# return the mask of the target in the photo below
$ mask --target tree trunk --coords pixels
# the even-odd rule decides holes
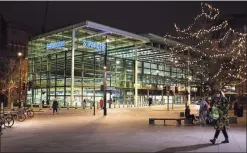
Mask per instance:
[[[10,90],[12,89],[8,88],[8,95],[7,99],[8,97],[8,102],[7,107],[10,108],[11,106],[11,91]]]

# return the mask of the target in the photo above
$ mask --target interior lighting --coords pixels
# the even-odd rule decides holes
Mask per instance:
[[[22,56],[22,52],[18,52],[17,54],[19,58],[20,57]]]

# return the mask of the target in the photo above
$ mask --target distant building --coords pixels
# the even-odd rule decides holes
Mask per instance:
[[[18,52],[22,52],[25,58],[27,55],[28,47],[28,43],[30,35],[28,32],[22,30],[10,28],[9,27],[7,31],[8,37],[8,41],[7,52],[3,53],[4,54],[7,56],[14,57],[16,56]]]
[[[14,65],[15,70],[12,72],[6,77],[6,69],[1,70],[0,73],[0,101],[4,102],[4,106],[7,106],[11,99],[11,102],[15,102],[18,96],[18,92],[20,91],[22,84],[27,82],[27,59],[28,43],[30,35],[27,31],[28,30],[23,30],[23,28],[18,24],[14,24],[6,20],[6,19],[0,12],[0,59],[2,63],[6,66],[7,64],[8,68],[9,69],[14,66],[9,66],[7,63],[8,62],[12,60],[16,61]],[[22,54],[22,58],[21,56],[20,62],[16,59],[20,59],[19,58],[17,54],[19,52],[23,53]],[[11,84],[6,82],[9,82],[8,77],[10,77],[13,82],[16,82]],[[5,96],[6,91],[10,91],[11,88],[11,94],[7,96]],[[17,91],[18,90],[13,90],[14,86],[20,89]],[[19,75],[20,73],[20,68],[21,70],[21,76]],[[21,92],[24,93],[24,91]]]
[[[16,57],[18,52],[22,52],[25,58],[27,56],[28,44],[29,39],[30,35],[27,31],[16,28],[18,26],[11,24],[9,24],[2,14],[1,16],[0,14],[0,57],[6,57],[11,58]]]

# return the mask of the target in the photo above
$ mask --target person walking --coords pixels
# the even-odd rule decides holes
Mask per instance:
[[[148,100],[149,102],[149,108],[152,104],[152,98],[150,96]]]
[[[216,90],[214,97],[213,96],[212,101],[211,105],[213,110],[214,108],[218,110],[218,119],[216,120],[215,127],[216,131],[215,132],[214,138],[209,141],[213,144],[214,144],[220,133],[221,130],[225,138],[225,140],[220,143],[229,143],[228,135],[226,129],[227,129],[229,125],[228,116],[229,103],[223,92],[220,90]]]
[[[86,107],[86,99],[84,99],[83,102],[83,109],[87,108]]]
[[[55,98],[52,105],[53,111],[53,116],[55,112],[58,114],[58,102]]]
[[[44,108],[44,105],[45,101],[43,99],[42,101],[42,108]]]
[[[208,103],[202,98],[201,97],[200,101],[199,116],[201,125],[204,126],[206,123],[205,119],[206,119],[208,112]]]
[[[104,102],[102,98],[100,100],[100,106],[102,110],[104,106]]]

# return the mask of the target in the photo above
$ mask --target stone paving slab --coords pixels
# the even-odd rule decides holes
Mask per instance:
[[[156,110],[162,110],[162,107],[155,107],[147,108],[136,108],[114,109],[108,110],[108,116],[102,116],[103,112],[100,109],[94,117],[90,110],[84,111],[68,111],[64,110],[60,111],[58,115],[51,115],[49,111],[42,114],[37,114],[33,119],[29,119],[25,122],[16,124],[14,128],[4,131],[4,134],[1,138],[1,151],[6,152],[90,152],[234,152],[246,152],[246,127],[239,125],[233,125],[229,131],[230,143],[228,144],[218,144],[224,139],[222,133],[221,133],[217,144],[213,145],[208,141],[213,137],[215,131],[214,131],[213,127],[187,126],[176,127],[174,122],[169,126],[160,125],[154,126],[148,126],[148,118],[153,116],[164,117],[171,117],[178,116],[180,110],[171,112],[163,111],[153,111]]]

